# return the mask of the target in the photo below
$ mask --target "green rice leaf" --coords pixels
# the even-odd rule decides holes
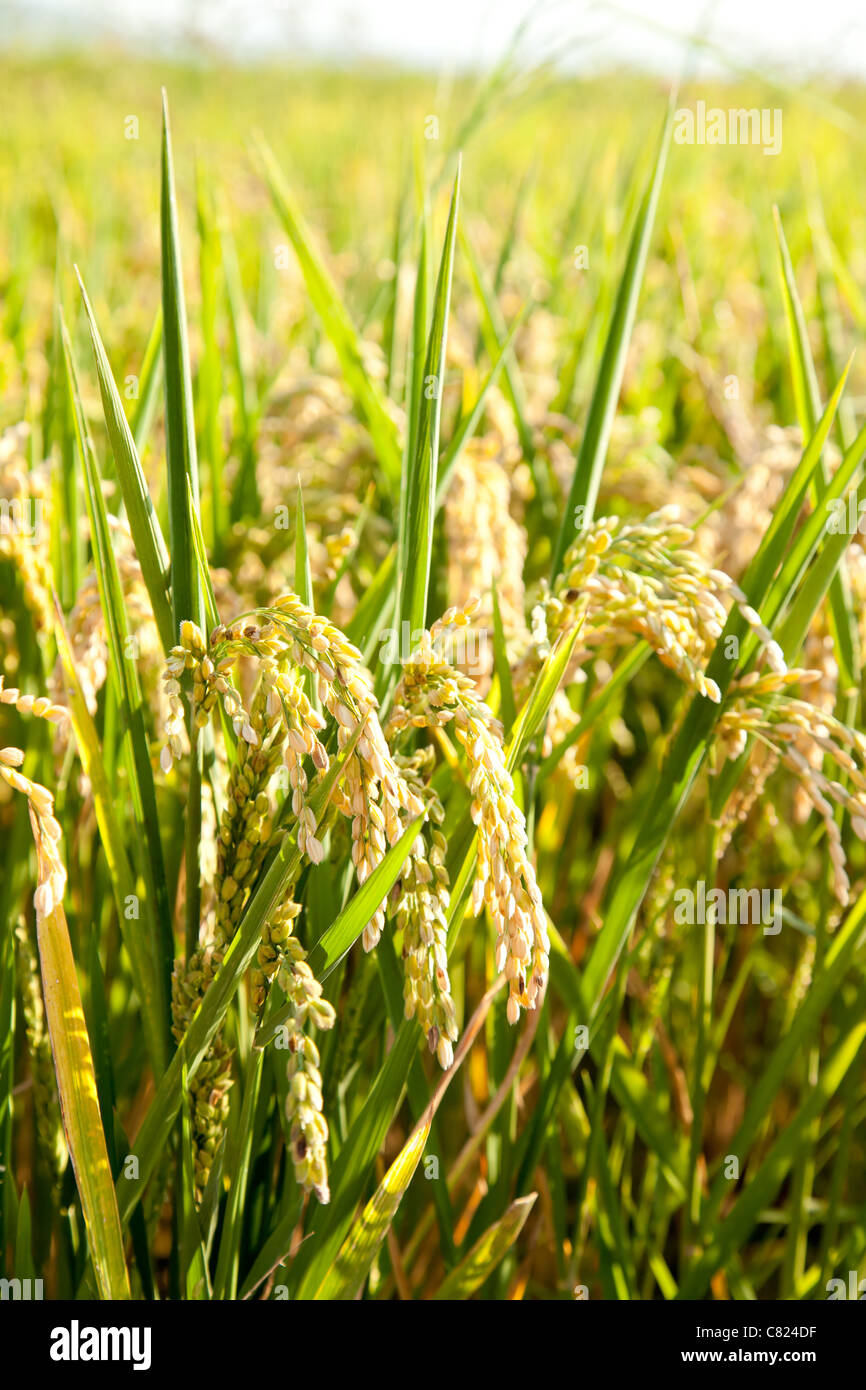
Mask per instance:
[[[170,528],[172,611],[174,632],[185,618],[201,624],[201,603],[194,562],[194,552],[189,520],[188,487],[196,510],[200,504],[192,388],[172,152],[167,97],[163,88],[161,219],[163,336],[166,413],[166,453]]]
[[[592,522],[622,381],[662,185],[675,108],[675,100],[672,94],[652,173],[644,194],[635,223],[606,341],[558,537],[552,553],[551,580],[559,576],[567,549],[577,533]]]
[[[319,1299],[334,1301],[350,1300],[358,1295],[380,1248],[394,1219],[424,1151],[430,1131],[430,1120],[415,1128],[395,1160],[391,1164],[373,1196],[351,1229],[325,1279],[315,1296]]]
[[[146,347],[138,383],[138,395],[131,422],[131,429],[137,454],[140,459],[147,446],[156,410],[162,367],[162,306],[160,305],[156,313],[153,326]]]
[[[559,637],[544,662],[518,718],[508,746],[506,763],[510,773],[519,768],[529,744],[536,735],[565,674],[580,631],[578,626]]]
[[[805,438],[814,432],[821,410],[821,397],[811,351],[805,319],[797,290],[793,268],[777,207],[774,213],[789,341],[789,348],[798,420]],[[833,618],[834,650],[839,667],[840,689],[849,692],[856,687],[860,667],[859,634],[844,566],[844,551],[840,553],[829,582],[830,601]],[[822,457],[811,490],[813,503],[817,499],[820,489],[828,484],[828,473]]]
[[[92,342],[106,425],[129,519],[130,528],[164,650],[168,651],[177,639],[172,617],[169,555],[147,486],[136,447],[97,326],[89,298],[79,274],[78,279]]]
[[[533,1192],[512,1202],[503,1217],[492,1225],[479,1239],[470,1251],[450,1273],[442,1283],[434,1296],[436,1301],[464,1301],[472,1296],[495,1270],[516,1240],[522,1229],[537,1198],[537,1193]]]
[[[61,326],[78,451],[84,474],[87,508],[114,687],[119,698],[127,734],[124,744],[132,794],[132,810],[147,852],[141,857],[146,887],[145,906],[151,929],[152,967],[148,971],[143,952],[137,949],[132,959],[138,967],[137,982],[145,1008],[154,1012],[150,1019],[154,1066],[161,1072],[167,1058],[169,1026],[169,980],[174,951],[168,893],[152,765],[145,726],[143,698],[117,564],[110,533],[98,464],[85,426],[72,350],[65,324]],[[85,729],[79,706],[79,727]],[[119,859],[114,864],[123,872]]]
[[[423,389],[419,394],[419,411],[414,450],[405,486],[406,504],[404,515],[406,533],[399,546],[402,566],[399,581],[398,625],[408,621],[410,633],[425,628],[435,513],[441,411],[446,359],[447,333],[459,198],[460,174],[459,166],[452,194],[446,233],[433,305],[433,312],[423,376]]]
[[[212,582],[204,538],[190,480],[186,478],[189,530],[208,631],[220,624],[219,613]]]
[[[65,1134],[84,1216],[88,1246],[101,1298],[127,1300],[130,1296],[118,1210],[98,1101],[95,1073],[66,918],[61,902],[36,922],[46,1019],[52,1048]],[[42,856],[36,829],[37,855]]]

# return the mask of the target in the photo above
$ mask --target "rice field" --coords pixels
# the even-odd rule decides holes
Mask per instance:
[[[48,1300],[812,1300],[856,1297],[866,1265],[866,735],[862,730],[866,504],[866,212],[861,177],[865,104],[859,87],[666,84],[632,74],[581,80],[523,67],[512,53],[489,76],[446,83],[392,71],[224,68],[77,56],[0,58],[5,104],[0,176],[0,1276],[42,1280]]]

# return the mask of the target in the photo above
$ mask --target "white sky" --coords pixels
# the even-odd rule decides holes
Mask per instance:
[[[561,55],[570,66],[591,67],[624,60],[679,74],[686,40],[699,28],[722,61],[703,60],[698,71],[725,71],[729,61],[747,68],[848,73],[866,77],[866,11],[861,0],[822,0],[818,6],[793,0],[623,0],[622,6],[591,0],[476,0],[0,0],[0,45],[15,39],[93,44],[106,35],[117,35],[160,50],[187,43],[199,51],[215,51],[238,58],[284,50],[298,57],[332,57],[347,61],[379,58],[433,69],[491,65],[502,53],[521,19],[531,15],[521,52],[528,57]]]

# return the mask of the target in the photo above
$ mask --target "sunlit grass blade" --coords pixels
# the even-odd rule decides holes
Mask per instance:
[[[409,475],[405,483],[406,505],[403,516],[406,532],[400,543],[401,570],[398,609],[398,626],[408,621],[410,633],[425,627],[435,512],[441,411],[445,369],[448,322],[459,199],[460,174],[459,166],[452,194],[446,233],[433,304],[433,311],[418,409],[419,415],[413,456],[410,460]]]
[[[190,620],[204,627],[204,602],[190,516],[201,507],[190,359],[173,162],[167,95],[162,91],[161,249],[167,486],[171,556],[171,595],[174,632],[178,634],[181,622]],[[185,901],[187,951],[193,950],[197,938],[201,914],[200,874],[201,794],[204,760],[203,741],[193,736],[185,835],[186,896]],[[191,720],[188,726],[192,737],[194,730]]]
[[[809,628],[841,565],[847,548],[852,539],[852,533],[833,534],[827,540],[812,568],[809,572],[797,597],[778,632],[778,639],[783,650],[795,657],[801,650]],[[866,484],[862,483],[854,494],[858,508],[866,499]],[[856,685],[842,687],[849,695],[856,690]]]
[[[430,285],[430,214],[428,193],[424,183],[420,155],[416,154],[415,169],[415,197],[417,205],[417,226],[418,246],[411,316],[407,343],[404,389],[404,405],[407,421],[401,456],[401,487],[399,537],[404,538],[406,529],[405,519],[408,503],[408,481],[416,450],[422,394],[423,375],[428,329]]]
[[[834,512],[838,512],[840,500],[844,498],[846,523],[849,503],[848,490],[851,483],[861,472],[866,451],[866,425],[856,437],[829,481],[817,490],[814,507],[799,530],[779,571],[778,577],[764,601],[764,611],[769,626],[774,630],[792,602],[804,577],[810,575],[810,567],[829,550],[837,548],[840,540],[829,529]],[[754,641],[749,641],[747,650],[754,648]]]
[[[386,1236],[423,1154],[431,1126],[428,1120],[414,1130],[385,1175],[374,1194],[352,1228],[316,1295],[320,1299],[332,1301],[349,1300],[357,1296],[362,1288],[377,1253]]]
[[[137,399],[130,424],[136,451],[139,459],[144,452],[149,442],[151,430],[157,407],[162,367],[162,305],[157,311],[146,347],[137,385]]]
[[[79,275],[79,283],[93,347],[105,420],[137,554],[164,649],[168,651],[176,639],[171,607],[169,555],[147,486],[135,444],[83,282]]]
[[[513,772],[518,768],[531,741],[536,735],[565,674],[580,631],[578,626],[560,637],[545,660],[528,697],[518,716],[508,747],[506,761],[509,772]]]
[[[76,967],[62,903],[58,903],[36,922],[46,1016],[53,1054],[65,1134],[84,1215],[89,1249],[100,1294],[103,1299],[129,1299],[130,1292],[122,1241],[118,1209],[99,1108],[93,1062],[76,973]],[[34,827],[38,858],[42,857],[39,831]],[[40,866],[40,875],[49,872],[48,866]]]
[[[101,604],[105,625],[112,677],[123,712],[127,736],[124,742],[131,785],[133,811],[146,851],[141,858],[147,891],[145,912],[151,927],[152,970],[147,970],[142,952],[136,951],[134,958],[144,1006],[152,1008],[151,1025],[154,1066],[160,1071],[167,1060],[169,1017],[168,994],[173,948],[170,909],[153,774],[144,719],[144,702],[135,658],[137,649],[131,638],[118,567],[112,543],[99,469],[84,419],[71,345],[63,324],[63,340],[78,451],[85,482],[85,494]],[[79,727],[85,728],[79,710]]]
[[[211,630],[218,625],[220,621],[200,519],[196,507],[190,480],[186,478],[189,531],[207,627]]]
[[[167,96],[163,88],[161,215],[163,345],[166,416],[166,454],[170,531],[172,611],[175,633],[184,619],[201,622],[200,603],[189,524],[188,483],[191,489],[195,507],[199,507],[199,486],[190,362]]]
[[[797,288],[793,268],[778,209],[774,209],[774,216],[789,342],[789,349],[797,414],[804,438],[813,434],[821,411],[821,398],[804,315]],[[840,555],[839,566],[834,570],[829,586],[835,654],[839,665],[841,691],[851,692],[855,689],[860,668],[859,634],[843,559]],[[822,457],[811,490],[813,504],[817,500],[821,487],[827,487],[828,473]],[[853,716],[853,708],[847,711],[847,717]]]
[[[259,413],[255,379],[246,331],[248,315],[235,240],[227,216],[218,216],[217,226],[225,285],[233,371],[231,381],[239,428],[240,465],[231,498],[230,517],[233,522],[245,515],[256,515],[261,511],[255,463],[255,442]]]
[[[773,513],[772,519],[756,554],[746,570],[742,584],[752,606],[766,609],[775,604],[774,613],[788,595],[791,579],[784,567],[787,552],[798,516],[820,468],[821,455],[828,439],[845,386],[850,368],[849,361],[804,449],[800,459]],[[823,519],[818,520],[819,527],[823,526]]]
[[[537,1198],[537,1193],[531,1193],[516,1200],[509,1206],[504,1216],[483,1234],[470,1251],[450,1273],[437,1290],[433,1298],[438,1301],[463,1301],[471,1297],[499,1265],[503,1257],[515,1242],[523,1227]]]
[[[856,505],[866,490],[866,483],[862,482],[857,490],[846,496],[849,484],[862,470],[866,449],[866,429],[865,425],[854,440],[826,486],[819,490],[815,506],[798,531],[762,603],[762,614],[790,664],[797,662],[808,626],[825,596],[851,539],[847,527],[839,534],[827,532],[834,509],[843,497],[846,519],[852,494]],[[726,803],[740,777],[747,753],[728,761],[714,780],[711,796],[713,815]],[[850,367],[849,362],[813,440],[815,444],[829,432],[829,412],[838,401]],[[756,636],[750,632],[741,645],[741,660],[744,666],[749,664],[757,648]],[[757,582],[749,570],[745,582]],[[848,699],[852,698],[852,688],[848,686]],[[811,444],[804,457],[814,450]]]
[[[199,451],[209,484],[204,501],[211,521],[208,530],[215,559],[219,562],[220,550],[228,521],[223,475],[224,449],[220,412],[222,393],[222,371],[218,333],[217,314],[221,287],[219,282],[220,246],[212,195],[202,166],[198,165],[196,171],[196,203],[201,301],[202,354],[198,369],[196,397],[200,409],[199,432]]]
[[[813,431],[817,417],[820,413],[820,390],[809,344],[807,326],[796,285],[793,268],[778,209],[774,207],[773,212],[788,337],[793,388],[797,419],[805,435]]]
[[[329,1206],[317,1208],[314,1221],[315,1238],[306,1243],[292,1262],[291,1277],[295,1299],[312,1298],[330,1268],[351,1225],[357,1206],[363,1195],[369,1174],[384,1142],[403,1093],[407,1074],[421,1037],[416,1023],[403,1023],[336,1160],[330,1174],[333,1199]],[[267,1275],[288,1255],[294,1220],[292,1215],[275,1228],[262,1248],[241,1290],[241,1297],[248,1296]]]
[[[575,535],[592,521],[618,400],[663,180],[674,112],[674,99],[672,95],[652,173],[637,215],[605,345],[557,541],[553,549],[551,577],[556,578],[560,571],[565,554]]]
[[[307,540],[305,512],[302,489],[299,483],[297,493],[295,519],[295,536],[294,577],[295,591],[306,605],[313,606],[312,575]]]

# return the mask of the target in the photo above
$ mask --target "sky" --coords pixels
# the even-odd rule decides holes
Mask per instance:
[[[379,60],[436,70],[490,67],[502,55],[520,22],[530,16],[520,51],[528,60],[550,57],[581,71],[624,62],[675,75],[681,72],[686,41],[698,31],[702,36],[701,58],[692,70],[699,75],[744,69],[798,74],[817,72],[866,77],[866,11],[861,0],[822,0],[820,5],[798,4],[793,0],[627,0],[621,5],[589,0],[419,0],[0,0],[0,43],[74,43],[87,48],[107,38],[118,38],[160,51],[180,49],[241,59],[284,51],[296,57],[354,62]]]

